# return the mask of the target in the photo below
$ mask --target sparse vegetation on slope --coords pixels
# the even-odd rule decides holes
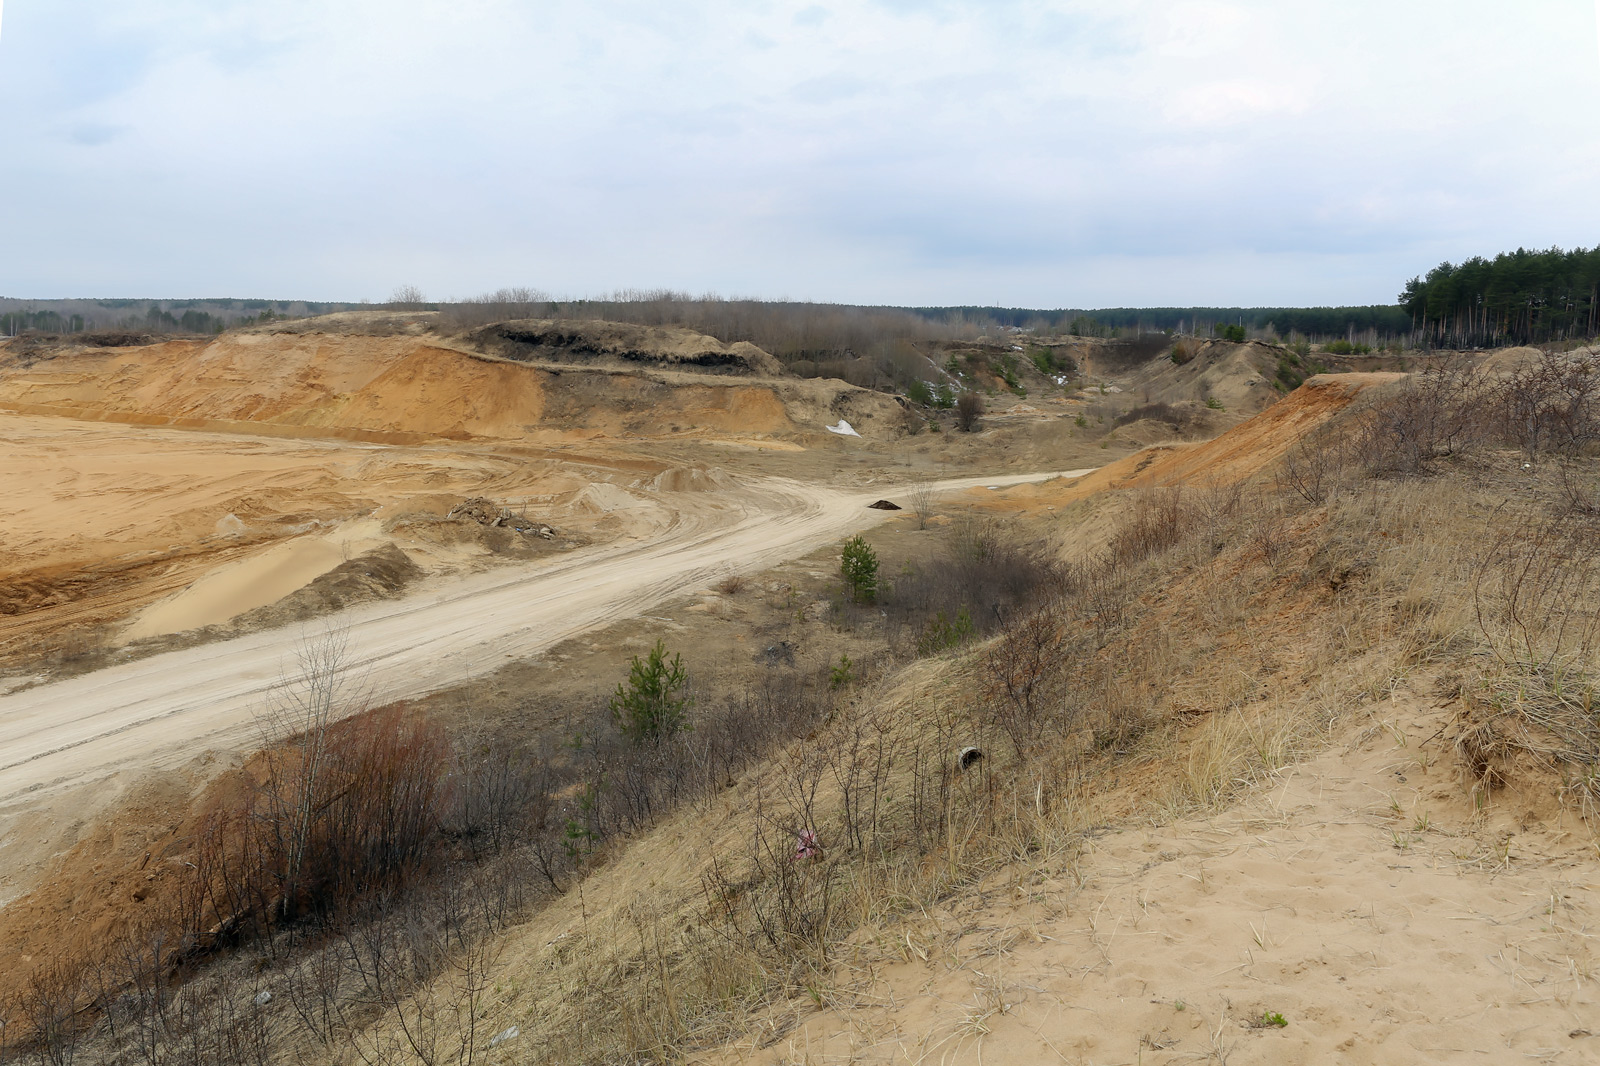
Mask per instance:
[[[1361,394],[1326,380],[1260,418],[1303,435],[1303,447],[1272,463],[1240,453],[1251,427],[1169,458],[1149,453],[1086,493],[1003,533],[979,523],[954,525],[946,558],[929,552],[885,568],[876,608],[854,607],[845,572],[827,626],[879,638],[893,659],[846,654],[812,676],[778,669],[741,699],[695,708],[691,725],[646,746],[587,721],[560,753],[475,752],[459,761],[458,797],[440,826],[462,849],[451,877],[367,896],[360,913],[261,941],[257,976],[242,984],[224,959],[171,999],[138,998],[137,1014],[77,1014],[94,996],[76,992],[71,1013],[29,1007],[22,1040],[90,1040],[133,1061],[143,1033],[164,1050],[198,1034],[260,1032],[261,1060],[676,1061],[736,1040],[754,1050],[775,1045],[817,1013],[866,1003],[879,969],[950,949],[919,931],[925,916],[983,887],[1011,900],[1084,867],[1092,843],[1119,825],[1158,825],[1221,806],[1317,749],[1358,709],[1413,681],[1437,682],[1466,784],[1487,808],[1512,785],[1592,816],[1600,741],[1592,716],[1600,587],[1589,423],[1595,404],[1539,383],[1567,378],[1559,372],[1461,380],[1445,368]],[[1247,1028],[1308,1033],[1316,1022],[1279,999],[1238,1013]],[[250,1015],[256,1028],[230,1024],[268,982],[293,998],[289,1009]],[[30,1003],[61,1003],[59,967],[43,967]],[[1007,1010],[1003,982],[976,1009],[980,1023]],[[1157,470],[1182,471],[1182,482],[1129,484]],[[1546,397],[1528,430],[1523,400]]]

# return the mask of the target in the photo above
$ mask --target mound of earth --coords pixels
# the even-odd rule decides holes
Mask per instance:
[[[715,467],[685,466],[673,466],[663,471],[646,483],[652,491],[687,492],[713,491],[727,487],[733,483],[725,472]]]
[[[0,348],[0,410],[86,420],[294,437],[329,437],[408,445],[436,439],[535,439],[560,444],[576,439],[688,435],[751,438],[827,437],[820,428],[845,417],[865,435],[894,438],[903,432],[894,399],[839,381],[768,377],[778,364],[748,344],[727,346],[687,331],[591,323],[567,331],[569,363],[519,361],[488,353],[457,350],[416,330],[381,335],[353,332],[350,323],[319,333],[314,319],[278,331],[234,331],[209,339],[171,340],[129,348],[72,347],[25,355]],[[580,366],[579,351],[609,352],[594,359],[611,365]]]
[[[1219,411],[1192,400],[1184,400],[1173,403],[1156,402],[1135,407],[1115,419],[1113,424],[1119,439],[1142,445],[1173,439],[1202,439],[1214,436],[1229,424],[1225,411]]]
[[[356,604],[398,596],[412,582],[423,575],[423,571],[396,545],[389,543],[350,559],[273,604],[240,615],[232,621],[231,627],[243,630],[271,627],[315,618]]]
[[[583,320],[517,320],[484,326],[466,335],[470,345],[486,353],[521,362],[533,362],[624,365],[637,364],[715,373],[776,376],[783,373],[779,360],[754,345],[742,341],[729,345],[684,328]]]
[[[1300,365],[1299,357],[1287,349],[1256,342],[1240,344],[1216,341],[1184,341],[1175,360],[1171,346],[1130,373],[1125,389],[1140,396],[1146,404],[1215,403],[1235,417],[1253,415],[1267,408],[1311,373],[1309,367]]]
[[[575,506],[587,512],[598,514],[621,510],[627,510],[647,506],[646,502],[634,496],[618,486],[605,482],[595,482],[578,493],[574,501]]]
[[[1340,414],[1366,389],[1402,380],[1405,376],[1396,372],[1314,376],[1281,402],[1211,440],[1197,444],[1158,444],[1109,464],[1085,476],[974,494],[975,499],[990,506],[1061,506],[1105,490],[1177,484],[1218,485],[1238,483],[1267,467],[1314,431]]]

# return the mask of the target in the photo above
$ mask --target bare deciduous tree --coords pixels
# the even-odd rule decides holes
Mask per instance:
[[[918,519],[918,530],[925,530],[932,514],[935,494],[931,481],[925,477],[918,477],[912,484],[907,494],[913,512]]]
[[[365,709],[369,695],[366,679],[351,672],[348,631],[332,629],[303,641],[297,656],[298,672],[279,687],[273,703],[261,719],[265,748],[281,752],[267,761],[267,822],[273,850],[283,866],[279,871],[279,908],[291,908],[297,896],[315,817],[325,805],[329,783],[329,727],[335,720]]]
[[[390,304],[396,309],[409,310],[422,310],[426,302],[426,297],[420,288],[414,285],[406,284],[397,287],[391,296]]]

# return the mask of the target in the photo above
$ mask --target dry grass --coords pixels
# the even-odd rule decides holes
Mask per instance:
[[[345,1019],[341,1045],[397,1062],[481,1058],[479,1016],[516,1021],[524,1034],[493,1062],[677,1061],[706,1046],[774,1046],[812,1009],[856,1002],[876,960],[934,957],[944,949],[924,918],[944,901],[1003,871],[1013,884],[1071,872],[1086,841],[1109,825],[1160,822],[1220,806],[1318,749],[1349,708],[1383,697],[1412,672],[1451,673],[1462,711],[1455,747],[1487,792],[1514,774],[1542,774],[1560,798],[1589,817],[1600,808],[1600,728],[1594,726],[1597,542],[1587,517],[1509,487],[1504,467],[1435,458],[1436,477],[1371,479],[1357,462],[1328,468],[1312,493],[1292,479],[1106,497],[1099,537],[1079,546],[1084,564],[1055,579],[1052,596],[997,616],[997,633],[947,656],[913,661],[828,690],[827,705],[796,712],[794,733],[760,732],[742,750],[776,744],[772,757],[751,762],[709,743],[716,730],[690,735],[666,779],[694,783],[676,792],[642,777],[640,795],[657,805],[561,869],[562,894],[536,910],[517,910],[442,949],[425,979]],[[977,985],[961,1031],[943,1038],[945,1050],[977,1035],[1006,1002],[998,976]],[[598,809],[616,804],[626,776],[611,763],[582,783]],[[973,527],[954,559],[1008,559],[985,530]],[[397,1021],[409,1017],[428,1029],[432,1059],[391,1039]],[[955,756],[971,745],[984,756],[963,770]],[[492,925],[501,957],[481,954]],[[1218,1023],[1215,1057],[1228,1053]]]
[[[1022,615],[990,641],[952,659],[929,660],[845,692],[824,727],[745,775],[727,797],[693,818],[610,852],[600,870],[517,936],[500,978],[518,986],[501,1011],[526,1022],[522,1056],[542,1061],[672,1060],[711,1044],[780,1042],[808,1009],[855,1001],[874,959],[931,955],[944,949],[918,932],[923,914],[1002,869],[1019,879],[1070,872],[1089,833],[1109,823],[1165,820],[1221,805],[1319,747],[1341,713],[1419,667],[1473,661],[1485,641],[1474,625],[1470,576],[1482,555],[1484,504],[1493,496],[1465,477],[1455,481],[1352,483],[1322,507],[1297,506],[1278,496],[1223,494],[1190,505],[1176,535],[1122,537],[1128,555],[1102,558],[1134,588],[1163,591],[1131,599],[1111,624],[1080,585],[1049,605],[1050,625]],[[1051,701],[1033,739],[1009,744],[996,704],[1023,715],[1035,697]],[[986,995],[975,989],[967,1039],[1003,1006],[1003,987],[993,981]],[[1126,522],[1160,529],[1173,501],[1158,499]],[[824,852],[818,860],[793,858],[797,834],[815,830]],[[952,755],[970,743],[986,752],[971,772],[957,771]],[[1273,515],[1271,550],[1262,549],[1262,515]],[[622,871],[653,870],[653,885]],[[1042,641],[1052,654],[1026,654]]]
[[[700,832],[700,893],[675,892],[666,886],[609,887],[612,909],[649,900],[626,938],[595,931],[550,952],[532,950],[515,968],[531,985],[513,1009],[538,1027],[551,1061],[600,1061],[617,1057],[675,1058],[707,1044],[779,1042],[805,1009],[862,994],[857,976],[876,958],[920,956],[939,949],[917,936],[918,916],[998,870],[1068,872],[1092,827],[1130,820],[1161,821],[1219,805],[1317,749],[1345,709],[1385,691],[1410,671],[1470,656],[1475,645],[1470,607],[1473,546],[1481,548],[1483,491],[1466,476],[1445,482],[1354,482],[1317,507],[1295,494],[1223,491],[1147,496],[1109,537],[1101,562],[1147,593],[1109,625],[1081,581],[1048,607],[1049,625],[1030,613],[956,658],[929,660],[848,694],[824,728],[745,777],[709,823],[679,824],[671,840]],[[644,839],[616,855],[618,868],[657,862],[667,839]],[[795,835],[814,828],[825,850],[820,861],[792,859]],[[969,743],[986,753],[971,772],[958,772],[951,757]],[[557,967],[577,967],[586,977],[545,984],[536,976]],[[1039,733],[1019,744],[1007,737],[1006,714]],[[975,1002],[974,1026],[981,1026],[991,999]],[[1262,548],[1263,517],[1271,518],[1271,549]],[[629,1003],[625,1024],[614,1014],[619,998]],[[603,974],[607,995],[585,992]],[[589,931],[611,924],[596,910]]]

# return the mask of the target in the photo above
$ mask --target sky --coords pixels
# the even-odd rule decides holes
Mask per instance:
[[[1600,0],[1285,0],[1222,2],[1131,0],[586,1],[472,0],[12,0],[0,10],[0,296],[383,300],[404,284],[442,301],[518,285],[572,298],[635,289],[861,303],[1057,307],[1392,303],[1405,280],[1441,262],[1517,248],[1600,244]]]

